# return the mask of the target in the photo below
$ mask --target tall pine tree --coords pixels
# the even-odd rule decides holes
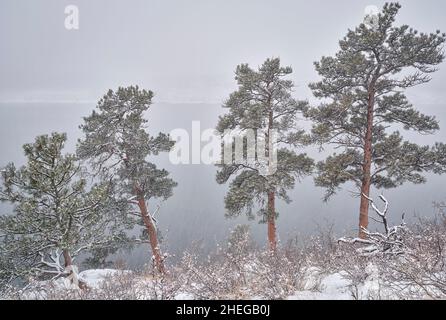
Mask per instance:
[[[371,187],[382,188],[394,188],[408,181],[416,184],[425,182],[423,172],[443,173],[445,167],[446,147],[439,143],[432,147],[419,145],[405,141],[397,130],[397,126],[423,134],[431,134],[439,129],[438,121],[433,117],[422,114],[411,105],[404,93],[405,89],[429,82],[430,76],[444,59],[443,48],[446,36],[439,31],[431,34],[419,33],[406,25],[395,27],[395,19],[401,6],[397,3],[387,3],[372,23],[359,25],[356,29],[349,31],[344,39],[339,42],[340,49],[334,57],[324,57],[314,65],[323,81],[309,85],[315,96],[324,100],[320,106],[309,111],[307,115],[314,123],[312,132],[316,140],[323,144],[330,144],[343,151],[332,155],[317,165],[318,175],[315,179],[316,184],[327,189],[326,200],[336,192],[342,184],[351,181],[357,185],[360,197],[360,217],[359,222],[360,236],[363,237],[362,229],[368,226],[369,197]]]
[[[262,165],[267,168],[276,167],[274,171],[264,172],[261,166],[249,165],[251,161],[245,161],[248,153],[248,149],[256,146],[248,146],[246,139],[244,145],[244,157],[243,162],[232,156],[232,162],[221,164],[217,177],[217,182],[223,184],[231,180],[229,191],[225,198],[225,204],[228,216],[236,216],[244,212],[251,218],[255,217],[252,210],[258,209],[257,213],[261,217],[261,221],[268,224],[268,238],[269,246],[272,251],[276,251],[276,221],[278,214],[276,208],[276,199],[278,198],[288,203],[291,201],[286,192],[294,188],[296,181],[312,172],[313,162],[306,154],[298,154],[295,150],[304,145],[308,140],[303,130],[298,129],[298,115],[307,108],[307,103],[295,100],[292,96],[293,82],[285,78],[292,73],[291,67],[281,67],[279,58],[266,60],[258,70],[254,70],[245,64],[238,66],[236,70],[236,79],[238,86],[238,90],[231,94],[223,106],[229,112],[220,118],[217,129],[221,135],[235,130],[241,134],[249,130],[255,133],[258,144],[261,140],[266,145],[265,154],[266,162]],[[262,162],[260,154],[255,153],[257,163]],[[277,151],[277,161],[271,155]],[[273,165],[272,160],[278,162]]]
[[[144,117],[146,111],[151,107],[153,95],[152,91],[140,90],[136,85],[125,88],[120,87],[117,91],[110,90],[99,102],[95,111],[88,117],[84,118],[84,123],[81,128],[85,134],[85,138],[79,141],[78,154],[80,158],[89,160],[95,170],[104,178],[112,182],[117,187],[117,194],[125,197],[131,205],[137,206],[139,212],[129,211],[131,215],[137,214],[146,231],[144,235],[148,238],[152,251],[156,267],[161,272],[165,271],[163,259],[160,248],[156,223],[153,213],[149,213],[148,201],[157,198],[168,199],[171,195],[176,183],[168,177],[169,173],[165,170],[159,169],[152,163],[148,161],[148,156],[157,155],[161,152],[169,152],[174,143],[168,135],[160,133],[157,137],[150,136],[146,129],[147,121]]]

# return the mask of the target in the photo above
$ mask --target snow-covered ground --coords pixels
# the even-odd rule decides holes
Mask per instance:
[[[79,273],[79,280],[83,281],[89,288],[99,289],[101,285],[104,281],[105,279],[112,278],[114,276],[126,273],[131,273],[131,271],[126,271],[111,269],[93,269],[91,270],[86,270]]]
[[[315,269],[309,271],[308,277],[305,286],[306,290],[298,291],[286,298],[286,300],[337,300],[368,299],[374,296],[379,289],[379,284],[377,280],[372,277],[368,279],[362,284],[354,289],[351,281],[347,279],[347,275],[340,273],[335,273],[319,277],[317,275],[318,271]],[[82,290],[75,287],[69,279],[65,278],[60,278],[54,281],[37,282],[22,292],[21,298],[28,299],[53,299],[53,295],[57,294],[62,296],[66,293],[82,292]],[[107,290],[106,284],[120,277],[132,277],[132,272],[112,269],[93,269],[79,272],[78,279],[87,285],[89,291],[102,291]],[[135,282],[132,282],[132,290],[139,292],[139,299],[150,299],[149,291],[154,285],[152,279],[137,276]],[[193,300],[198,298],[191,292],[187,292],[187,289],[181,287],[172,298],[176,300]],[[244,297],[248,299],[265,299],[261,297],[253,295]],[[146,291],[145,287],[150,289]]]
[[[334,273],[323,276],[317,279],[317,269],[313,270],[314,276],[309,275],[305,288],[316,288],[318,289],[298,291],[286,299],[291,300],[346,300],[361,299],[366,300],[376,296],[380,289],[379,275],[377,274],[377,270],[370,266],[367,271],[369,275],[364,281],[365,282],[356,285],[351,281],[345,272]]]

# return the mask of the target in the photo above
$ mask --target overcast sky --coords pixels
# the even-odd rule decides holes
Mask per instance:
[[[332,55],[337,48],[338,41],[348,30],[362,21],[366,5],[382,6],[385,1],[365,0],[266,1],[262,0],[193,0],[183,1],[161,0],[34,0],[0,0],[0,101],[95,101],[109,88],[130,84],[137,84],[155,91],[158,101],[173,102],[221,102],[234,88],[233,73],[236,65],[243,62],[259,65],[266,57],[280,56],[284,64],[293,66],[295,72],[293,78],[297,86],[296,96],[309,99],[308,83],[317,79],[312,63],[323,55]],[[403,0],[399,22],[409,24],[422,31],[446,30],[446,2],[438,0]],[[446,94],[441,88],[446,79],[446,67],[434,76],[432,84],[421,89],[420,93],[423,103],[445,101]],[[70,4],[78,5],[80,13],[80,30],[65,30],[65,6]]]
[[[190,129],[192,120],[201,120],[203,129],[215,126],[218,116],[222,112],[221,103],[235,89],[234,70],[240,62],[258,66],[268,57],[281,57],[283,64],[293,66],[296,98],[312,99],[307,84],[318,79],[312,63],[324,55],[333,55],[337,50],[339,41],[347,31],[362,22],[367,5],[383,6],[384,1],[368,0],[306,1],[190,0],[186,1],[110,0],[0,0],[0,167],[11,161],[21,164],[24,160],[21,145],[32,141],[36,135],[57,131],[69,132],[68,151],[74,151],[75,141],[81,135],[78,126],[94,107],[96,101],[110,88],[135,84],[156,92],[155,103],[150,114],[150,130],[167,132],[176,128]],[[223,197],[228,187],[216,185],[214,166],[172,166],[164,157],[158,161],[161,166],[167,168],[179,185],[161,210],[160,224],[168,239],[168,245],[177,253],[190,246],[191,241],[202,239],[212,244],[227,236],[229,227],[236,223],[248,223],[243,217],[235,222],[224,219]],[[291,193],[292,205],[279,204],[278,232],[282,240],[296,233],[314,233],[318,224],[335,221],[338,230],[354,230],[357,225],[358,200],[350,197],[348,186],[328,204],[322,203],[323,190],[314,186],[312,179],[308,178]],[[421,186],[407,185],[386,193],[391,201],[393,221],[398,221],[401,213],[424,215],[433,215],[432,202],[444,200],[444,177],[429,176],[429,183]],[[446,31],[446,3],[442,0],[403,0],[398,22],[410,25],[422,32]],[[446,130],[445,100],[446,64],[442,64],[431,83],[408,91],[409,99],[423,112],[437,117]],[[80,11],[80,29],[68,31],[64,27],[65,5],[76,4]],[[410,140],[425,144],[446,140],[445,129],[430,137],[405,134]],[[266,237],[265,226],[251,222],[256,238],[264,241]]]

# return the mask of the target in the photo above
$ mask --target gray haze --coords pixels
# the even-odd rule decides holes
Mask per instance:
[[[110,88],[135,84],[156,92],[155,104],[150,112],[150,127],[153,133],[180,128],[191,130],[191,121],[200,120],[203,129],[214,127],[221,111],[221,104],[235,88],[234,69],[240,63],[260,64],[267,57],[280,56],[283,63],[293,66],[296,98],[313,100],[307,84],[318,79],[312,63],[324,55],[336,53],[338,41],[351,28],[362,22],[365,6],[373,4],[381,7],[384,1],[369,0],[309,1],[231,1],[224,0],[190,1],[97,0],[93,1],[17,0],[1,0],[0,6],[0,167],[11,161],[22,164],[24,160],[21,145],[34,139],[35,135],[58,131],[69,133],[68,151],[74,151],[76,140],[81,136],[78,126],[94,107],[97,100]],[[229,229],[236,223],[251,223],[256,240],[262,245],[266,236],[265,227],[242,217],[235,221],[224,220],[223,198],[228,186],[218,186],[214,180],[215,168],[211,166],[172,166],[165,155],[155,161],[170,171],[179,184],[174,195],[161,207],[160,222],[170,251],[178,254],[196,240],[202,240],[209,249],[227,235]],[[296,234],[309,234],[317,232],[318,226],[334,222],[338,231],[351,231],[357,227],[358,201],[350,197],[348,186],[327,204],[320,202],[324,191],[314,187],[311,179],[307,179],[292,192],[293,203],[287,206],[280,203],[278,227],[280,237],[283,241]],[[404,211],[409,215],[433,215],[432,202],[444,200],[443,177],[432,176],[426,185],[418,186],[409,185],[387,192],[396,220]],[[444,111],[446,68],[445,63],[429,84],[410,90],[407,95],[422,112],[437,116],[444,129],[434,136],[406,135],[413,141],[427,144],[436,141],[446,141],[446,115]],[[421,31],[446,30],[444,15],[446,5],[444,1],[405,0],[397,23],[407,23]],[[70,32],[64,28],[64,7],[69,4],[78,5],[80,12],[80,30]],[[144,260],[146,256],[136,253],[132,256],[136,262]]]

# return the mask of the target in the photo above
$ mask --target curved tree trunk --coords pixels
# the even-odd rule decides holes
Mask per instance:
[[[375,90],[371,89],[369,92],[367,114],[367,125],[365,137],[364,142],[364,149],[363,172],[361,191],[360,211],[359,224],[359,237],[364,240],[365,236],[362,228],[367,228],[369,223],[368,213],[369,211],[369,200],[365,196],[370,197],[371,177],[372,154],[373,130],[373,118],[374,112],[375,94]],[[372,84],[372,88],[375,86]]]
[[[165,272],[164,264],[160,249],[158,240],[156,227],[148,211],[145,200],[138,187],[137,189],[136,187],[138,205],[141,215],[144,224],[147,230],[150,244],[155,262],[155,265],[158,271],[164,274]]]
[[[275,252],[277,247],[276,231],[276,227],[275,200],[275,193],[273,192],[269,192],[268,195],[268,215],[267,219],[268,229],[268,237],[269,249],[273,252]]]
[[[76,284],[80,289],[84,290],[88,288],[87,284],[83,281],[77,278],[77,274],[73,276],[73,269],[71,269],[69,274],[68,275],[68,279],[70,279],[70,282]],[[65,269],[66,269],[73,266],[73,263],[72,258],[68,250],[69,249],[63,249],[62,253],[63,255],[64,261],[64,265]]]

